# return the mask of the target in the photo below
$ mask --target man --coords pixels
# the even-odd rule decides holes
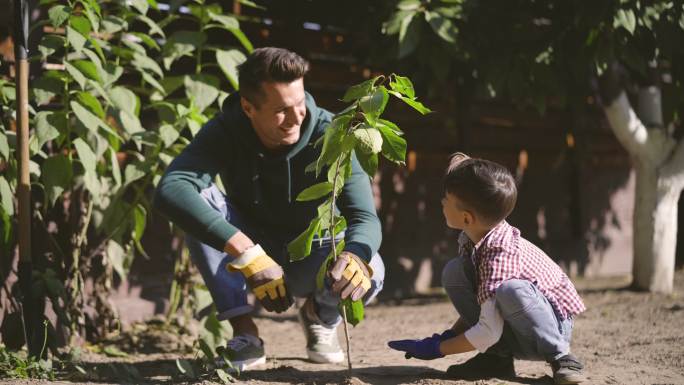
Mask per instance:
[[[330,363],[345,360],[335,330],[341,319],[337,305],[344,298],[362,299],[367,303],[382,289],[385,267],[377,251],[381,240],[380,223],[375,211],[369,179],[354,157],[351,174],[338,199],[338,208],[348,221],[344,250],[333,267],[325,289],[316,289],[315,276],[330,250],[332,242],[329,237],[313,242],[311,255],[300,262],[290,262],[286,245],[306,229],[322,201],[298,202],[295,197],[304,189],[325,179],[326,171],[317,178],[313,173],[305,173],[306,166],[319,157],[321,148],[313,145],[323,135],[331,120],[333,114],[316,106],[312,97],[304,91],[303,78],[309,67],[309,63],[293,52],[277,48],[261,48],[254,51],[239,68],[240,92],[230,95],[223,104],[222,111],[204,126],[188,146],[171,164],[157,187],[155,207],[186,231],[187,244],[194,262],[198,267],[217,307],[219,319],[231,322],[235,334],[226,347],[236,369],[245,370],[265,362],[263,342],[251,315],[253,308],[247,301],[246,288],[251,289],[266,311],[283,312],[291,306],[293,296],[307,298],[299,311],[299,319],[306,333],[308,358],[315,362]],[[218,174],[226,190],[226,196],[213,184]]]

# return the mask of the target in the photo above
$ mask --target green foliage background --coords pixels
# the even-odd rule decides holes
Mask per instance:
[[[135,255],[146,255],[140,242],[151,210],[150,194],[166,167],[199,129],[220,107],[228,92],[238,88],[236,67],[254,47],[241,30],[238,18],[224,11],[218,2],[198,0],[185,3],[172,2],[170,10],[160,10],[155,0],[97,2],[93,0],[44,1],[40,3],[41,19],[31,27],[31,34],[41,34],[37,52],[33,52],[30,61],[40,63],[41,72],[32,74],[30,85],[30,156],[33,220],[34,290],[40,295],[49,298],[62,326],[67,326],[70,340],[78,338],[98,339],[119,327],[116,312],[107,299],[115,275],[125,279]],[[0,230],[0,246],[4,267],[13,258],[16,242],[15,190],[17,181],[16,134],[11,129],[16,113],[13,79],[0,79]],[[188,257],[179,246],[170,312],[184,307],[186,316],[211,303],[205,288],[191,280]],[[212,312],[203,321],[214,342],[224,330]],[[83,311],[88,306],[98,310],[90,316]],[[86,288],[86,279],[92,279],[92,288]]]

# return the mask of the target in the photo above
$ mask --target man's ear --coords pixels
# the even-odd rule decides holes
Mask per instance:
[[[255,112],[256,108],[253,104],[243,97],[241,97],[240,100],[241,107],[246,115],[251,119],[253,116]]]

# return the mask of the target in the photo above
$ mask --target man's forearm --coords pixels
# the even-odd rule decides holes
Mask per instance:
[[[463,353],[475,350],[475,348],[467,339],[463,333],[462,333],[457,336],[450,339],[445,340],[441,342],[439,348],[441,353],[444,355]]]

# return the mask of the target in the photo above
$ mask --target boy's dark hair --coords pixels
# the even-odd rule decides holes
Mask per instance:
[[[248,57],[246,61],[238,66],[239,75],[240,95],[256,106],[261,102],[264,95],[261,86],[262,82],[270,82],[289,83],[303,77],[309,71],[309,63],[299,55],[286,49],[273,47],[262,47],[254,50]]]
[[[517,190],[513,176],[506,168],[494,162],[482,159],[475,159],[461,153],[457,153],[452,156],[443,181],[444,193],[449,193],[454,195],[465,205],[464,209],[472,211],[483,220],[489,224],[494,224],[504,219],[513,211],[517,198]]]

